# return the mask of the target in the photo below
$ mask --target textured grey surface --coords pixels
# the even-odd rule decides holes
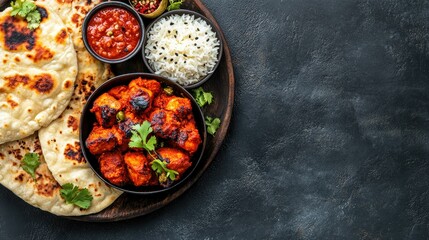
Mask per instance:
[[[181,197],[166,207],[149,215],[118,223],[81,223],[59,218],[30,207],[4,188],[0,188],[0,239],[240,239],[429,239],[429,224],[429,161],[429,50],[428,45],[429,1],[391,0],[358,1],[352,0],[254,0],[242,1],[220,0],[204,0],[224,31],[232,52],[236,77],[236,101],[229,134],[218,156],[200,180]]]

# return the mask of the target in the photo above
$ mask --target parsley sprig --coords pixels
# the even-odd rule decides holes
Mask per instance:
[[[60,190],[60,194],[63,199],[65,199],[66,203],[71,204],[73,204],[83,209],[88,209],[91,205],[93,198],[91,194],[88,189],[84,188],[85,189],[80,189],[76,186],[75,186],[71,183],[67,183],[63,185],[62,184],[62,189]]]
[[[39,27],[41,19],[41,15],[37,8],[36,4],[32,1],[28,0],[16,0],[14,3],[12,0],[11,4],[12,10],[10,14],[12,16],[18,16],[26,19],[27,23],[28,23],[27,27],[33,30]]]
[[[213,96],[211,92],[207,92],[201,87],[198,88],[193,90],[193,94],[196,101],[199,106],[202,107],[206,105],[207,104],[211,104],[213,101]]]
[[[35,170],[39,167],[40,163],[39,158],[40,158],[38,154],[36,153],[26,153],[24,157],[21,161],[21,166],[23,169],[25,171],[31,175],[34,180],[35,178]]]

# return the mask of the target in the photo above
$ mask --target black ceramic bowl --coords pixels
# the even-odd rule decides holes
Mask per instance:
[[[172,15],[193,15],[195,19],[199,18],[205,21],[212,29],[215,33],[217,38],[219,41],[219,46],[217,58],[217,61],[211,72],[197,82],[192,84],[182,86],[187,89],[191,89],[197,87],[201,85],[209,79],[213,74],[219,65],[220,61],[222,57],[223,49],[223,44],[221,36],[221,31],[208,19],[204,16],[196,12],[189,10],[182,9],[178,10],[170,11],[163,14],[151,23],[147,28],[143,46],[142,51],[143,60],[146,66],[150,72],[154,73],[156,72],[149,63],[146,57],[145,50],[149,36],[150,32],[155,24],[164,18],[168,17]],[[168,61],[168,56],[167,59]]]
[[[167,191],[172,189],[186,181],[195,169],[199,163],[204,151],[207,137],[206,128],[202,111],[198,106],[191,94],[179,85],[166,78],[157,75],[146,73],[131,73],[129,74],[119,75],[105,82],[92,93],[88,99],[85,105],[81,116],[79,129],[80,131],[80,143],[83,154],[85,158],[95,173],[107,184],[119,190],[130,193],[137,194],[154,194]],[[161,87],[172,87],[176,96],[185,97],[191,100],[194,118],[202,140],[202,142],[197,151],[191,158],[192,166],[183,174],[179,180],[168,187],[165,188],[160,186],[147,186],[137,187],[133,185],[118,186],[111,183],[101,175],[99,164],[97,158],[87,149],[85,142],[89,135],[96,120],[95,115],[89,111],[93,106],[94,101],[102,94],[108,91],[115,86],[126,85],[131,81],[141,76],[144,79],[154,79],[161,83]]]
[[[106,63],[113,64],[123,62],[128,60],[134,56],[140,51],[143,44],[144,40],[145,29],[144,24],[141,18],[134,8],[122,2],[116,1],[111,1],[107,2],[103,2],[97,5],[86,15],[82,25],[82,38],[85,46],[88,51],[92,56],[101,61]],[[87,31],[88,25],[90,21],[96,13],[103,9],[110,8],[108,7],[119,8],[124,9],[130,13],[137,21],[140,27],[140,37],[137,44],[135,48],[126,55],[122,57],[118,58],[107,58],[100,55],[92,48],[88,41],[88,35]],[[130,26],[120,26],[125,28]]]

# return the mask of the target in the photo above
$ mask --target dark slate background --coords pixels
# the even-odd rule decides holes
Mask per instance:
[[[166,207],[149,215],[117,223],[81,223],[60,218],[31,207],[2,187],[0,189],[0,239],[252,239],[429,239],[429,193],[428,189],[429,153],[429,35],[429,1],[399,0],[250,0],[242,1],[220,0],[203,0],[220,24],[231,48],[236,78],[236,99],[229,134],[216,159],[199,181],[181,197]]]

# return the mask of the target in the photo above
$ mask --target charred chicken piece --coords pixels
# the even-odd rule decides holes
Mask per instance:
[[[141,79],[140,77],[130,82],[129,85],[130,88],[143,88],[149,90],[150,97],[152,98],[157,95],[161,92],[161,85],[158,81],[154,80]]]
[[[181,119],[185,119],[189,116],[190,117],[192,117],[192,108],[191,101],[187,98],[177,97],[173,97],[169,99],[169,100],[164,109],[172,112]]]
[[[150,118],[151,125],[156,136],[158,137],[165,138],[173,140],[177,138],[177,136],[181,124],[176,115],[172,112],[160,109],[157,109],[151,113]]]
[[[107,180],[113,184],[121,186],[126,184],[128,182],[127,171],[122,155],[120,151],[115,151],[111,152],[102,153],[98,160],[100,165],[100,170],[102,174]]]
[[[116,122],[116,115],[121,109],[122,108],[121,103],[108,93],[105,93],[101,95],[94,101],[94,105],[90,111],[94,113],[97,121],[100,125],[106,128],[113,126]]]
[[[112,129],[106,129],[100,126],[94,126],[94,127],[86,140],[86,145],[90,152],[94,155],[98,155],[104,152],[107,152],[113,150],[118,144],[118,142],[116,137]]]
[[[170,96],[163,92],[162,92],[154,99],[153,106],[157,108],[165,108],[165,107],[170,100],[170,99],[174,98],[174,96]]]
[[[149,185],[152,175],[152,173],[150,165],[150,161],[146,158],[142,152],[127,152],[124,156],[124,160],[127,167],[129,178],[133,184],[133,185],[138,186],[142,186]]]
[[[129,109],[134,112],[138,114],[142,114],[151,110],[153,100],[160,91],[160,85],[157,81],[149,80],[144,80],[139,78],[134,80],[129,83],[129,88],[127,100],[127,105],[129,105]]]
[[[114,125],[111,129],[111,131],[114,135],[117,141],[117,145],[119,150],[124,151],[126,151],[128,148],[129,138],[127,138],[125,132],[120,129],[120,125]]]
[[[132,131],[131,131],[133,126],[144,121],[144,119],[140,116],[132,112],[128,111],[126,111],[125,114],[125,119],[122,121],[118,123],[119,128],[121,131],[125,136],[125,137],[129,139],[132,135]]]
[[[130,119],[126,119],[125,121],[119,123],[119,128],[123,134],[124,134],[127,139],[131,138],[132,134],[132,127],[137,123]]]
[[[109,90],[108,93],[109,94],[114,97],[114,98],[119,100],[120,99],[122,98],[128,89],[129,88],[125,85],[119,85],[121,86],[117,86]]]
[[[177,181],[180,177],[192,164],[190,160],[190,156],[182,150],[174,148],[162,147],[164,148],[159,148],[157,151],[158,153],[167,164],[167,168],[173,170],[177,171],[179,174],[176,178]]]
[[[197,151],[199,146],[202,142],[198,129],[196,127],[195,121],[192,119],[185,124],[180,128],[178,136],[176,142],[179,147],[187,151],[191,155],[192,155]]]
[[[129,105],[129,109],[139,114],[143,114],[145,112],[149,111],[151,108],[151,98],[148,90],[142,89],[132,89],[129,93],[129,97],[128,101]]]

